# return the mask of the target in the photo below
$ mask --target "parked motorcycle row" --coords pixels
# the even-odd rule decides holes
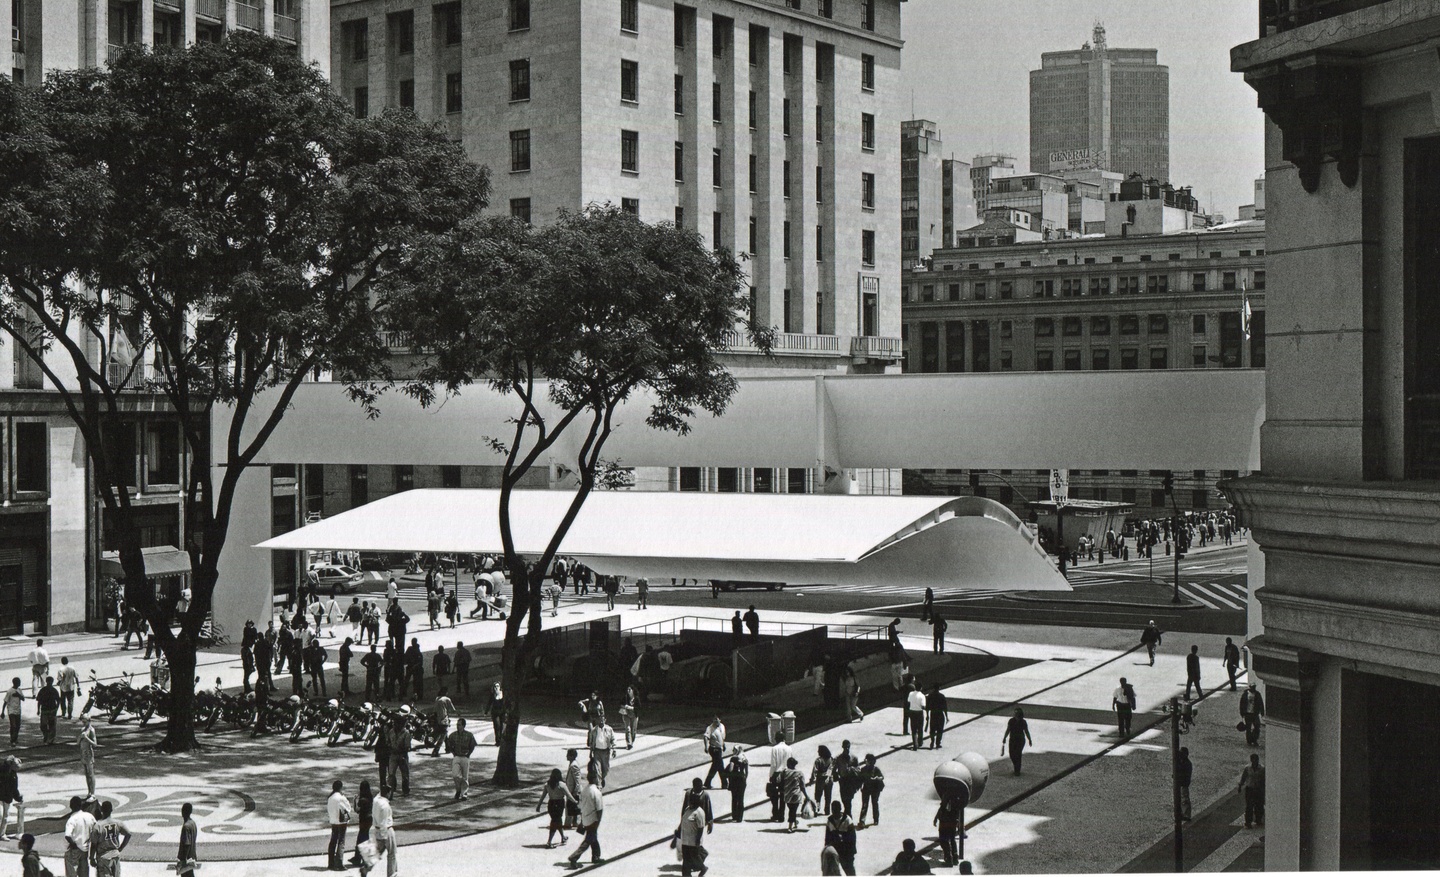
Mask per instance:
[[[368,750],[374,749],[381,726],[398,721],[408,726],[416,749],[437,751],[443,744],[446,732],[445,723],[436,712],[415,710],[407,706],[392,709],[368,704],[353,706],[331,699],[293,695],[281,700],[266,700],[260,733],[285,732],[291,743],[298,743],[308,734],[324,738],[328,745],[338,745],[344,737]],[[170,693],[159,685],[134,686],[132,674],[124,674],[120,682],[100,683],[92,672],[89,696],[81,712],[94,712],[106,716],[108,723],[113,724],[126,714],[136,717],[142,726],[155,716],[167,717]],[[258,710],[253,692],[238,697],[227,692],[201,689],[195,692],[195,725],[209,732],[222,723],[233,729],[255,729]]]

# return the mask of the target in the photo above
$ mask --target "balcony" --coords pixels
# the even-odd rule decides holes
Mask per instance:
[[[206,18],[216,23],[224,22],[224,0],[195,0],[196,17]]]
[[[235,27],[243,29],[259,32],[261,28],[261,7],[238,1],[235,6]]]
[[[1365,7],[1378,5],[1386,0],[1260,0],[1260,34],[1262,38]]]
[[[775,333],[771,354],[778,356],[795,356],[804,355],[837,356],[842,354],[840,337],[833,335],[821,335],[802,333]],[[759,351],[745,332],[731,331],[726,333],[727,352],[746,353],[758,353]]]
[[[903,345],[901,339],[893,337],[869,336],[852,336],[851,341],[851,356],[857,358],[897,360],[902,359],[904,355]]]
[[[274,37],[292,42],[298,41],[298,18],[277,13],[274,16]]]

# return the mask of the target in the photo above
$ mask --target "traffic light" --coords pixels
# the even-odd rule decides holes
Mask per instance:
[[[1168,495],[1173,494],[1174,482],[1174,477],[1172,472],[1166,471],[1162,478],[1162,485],[1164,492]]]

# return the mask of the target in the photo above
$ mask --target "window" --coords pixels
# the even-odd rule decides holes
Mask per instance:
[[[823,236],[823,225],[817,225],[815,229],[815,244],[816,262],[822,262],[824,257]]]
[[[748,66],[756,66],[760,63],[761,49],[768,35],[767,29],[752,25],[749,29],[748,50]]]
[[[1207,328],[1206,315],[1202,314],[1192,315],[1192,333],[1199,335],[1206,334]]]
[[[622,212],[638,217],[639,213],[639,199],[633,198],[621,198],[621,206]]]
[[[368,117],[368,87],[358,87],[354,89],[354,113],[356,117],[362,119]]]
[[[823,195],[824,189],[823,166],[817,165],[815,171],[815,197],[816,203],[823,203],[824,199]]]
[[[818,14],[825,18],[833,18],[833,0],[818,0]]]
[[[530,63],[528,59],[510,60],[510,101],[527,101],[531,98],[530,85]]]
[[[875,59],[873,55],[865,54],[861,54],[861,89],[868,91],[873,91],[875,87]]]
[[[638,0],[620,0],[620,27],[622,31],[634,33],[638,32]]]
[[[48,428],[45,422],[14,422],[13,427],[15,454],[15,482],[14,487],[17,492],[44,492],[48,490]],[[178,436],[175,440],[175,464],[176,469],[173,480],[165,483],[179,484],[178,467]],[[171,424],[171,432],[176,430]]]
[[[1134,370],[1138,369],[1138,349],[1134,348],[1125,348],[1120,351],[1120,366],[1121,370]]]
[[[796,35],[785,34],[783,38],[782,53],[782,71],[784,75],[791,75],[797,66],[797,60],[802,48],[802,38]]]
[[[823,132],[824,117],[823,106],[817,105],[815,112],[816,127],[815,128],[815,138],[816,142],[823,142],[824,137]]]
[[[530,26],[530,0],[509,0],[509,31],[527,30]]]
[[[621,78],[620,93],[622,102],[638,103],[639,95],[639,81],[638,62],[631,60],[621,60]]]
[[[366,61],[368,57],[368,19],[359,19],[347,22],[342,25],[343,30],[347,33],[350,44],[350,56],[353,61]]]
[[[159,485],[179,485],[181,481],[181,450],[179,428],[175,422],[148,422],[144,427],[146,477],[145,484],[147,488]],[[33,487],[21,487],[18,469],[16,490],[45,490],[45,486]],[[17,465],[23,442],[19,441],[18,428],[31,425],[17,423]],[[44,424],[33,424],[40,427],[43,436]],[[39,443],[43,449],[43,437]]]
[[[987,287],[986,283],[980,282],[976,282],[973,286],[973,298],[976,300],[983,300],[987,298]]]
[[[1222,251],[1209,251],[1209,258],[1213,259],[1217,259],[1222,258]]]
[[[1035,354],[1035,369],[1038,371],[1054,371],[1054,350],[1037,350]]]
[[[685,219],[683,206],[679,206],[677,205],[675,209],[675,214],[674,223],[677,228],[683,228]]]
[[[462,86],[461,73],[457,72],[446,73],[445,86],[445,113],[460,113],[462,108]]]
[[[1000,351],[1000,370],[1005,371],[1009,371],[1013,369],[1013,351],[1006,349]]]
[[[460,488],[462,481],[462,467],[455,465],[444,465],[440,467],[441,473],[442,488]]]
[[[951,283],[947,285],[947,300],[952,301],[960,301],[961,297],[961,285],[958,283]]]
[[[530,130],[510,131],[510,156],[511,172],[529,171],[531,166]]]
[[[1120,277],[1117,282],[1117,292],[1120,294],[1139,294],[1140,290],[1140,279],[1137,275],[1136,276]]]
[[[1206,273],[1194,273],[1192,276],[1192,291],[1205,291],[1207,287],[1206,284]]]
[[[790,136],[790,132],[791,103],[789,98],[784,98],[782,102],[782,135],[786,137]]]
[[[1208,492],[1203,489],[1193,489],[1191,492],[1191,498],[1192,508],[1208,508]]]
[[[875,118],[873,114],[865,113],[861,113],[861,143],[862,149],[872,151],[874,150],[875,142]]]
[[[932,322],[923,322],[919,324],[920,334],[920,355],[919,370],[923,373],[935,373],[940,370],[939,349],[939,324]]]
[[[861,177],[861,197],[862,207],[868,209],[874,209],[875,205],[875,174],[862,172]]]
[[[457,3],[452,3],[437,9],[437,13],[440,18],[440,25],[444,44],[448,46],[458,45],[462,41],[461,22],[461,5]]]
[[[999,322],[999,335],[1002,340],[1008,340],[1013,338],[1013,321],[1009,320],[1003,320]]]
[[[1108,336],[1111,331],[1110,318],[1107,316],[1097,316],[1091,316],[1090,323],[1090,330],[1092,335]]]
[[[1192,367],[1197,368],[1205,368],[1207,363],[1207,349],[1206,345],[1194,345],[1192,348]]]
[[[718,492],[726,492],[733,493],[738,491],[738,468],[732,467],[721,467],[716,470],[717,474],[717,479],[716,488]]]
[[[935,288],[934,284],[922,284],[920,299],[923,302],[931,302],[935,300]]]
[[[396,492],[406,491],[414,488],[414,465],[396,465],[394,468],[394,479]]]
[[[682,49],[686,47],[687,43],[687,29],[688,11],[682,7],[676,6],[675,10],[673,28],[673,38],[675,48]]]
[[[861,0],[861,24],[862,28],[873,31],[875,28],[875,13],[874,0]]]
[[[392,38],[397,55],[408,55],[414,53],[414,11],[405,11],[389,16]]]
[[[752,130],[756,130],[758,117],[758,95],[754,90],[750,90],[748,94],[748,127]]]
[[[1098,371],[1109,370],[1110,364],[1109,349],[1099,348],[1101,349],[1093,349],[1091,355],[1092,359],[1091,368]]]
[[[532,223],[531,204],[531,198],[512,198],[509,203],[509,208],[511,217],[527,224]]]
[[[414,86],[415,84],[413,79],[405,79],[398,82],[398,103],[401,108],[414,110],[415,103]]]
[[[1067,278],[1061,280],[1061,297],[1078,297],[1082,295],[1083,291],[1083,280],[1079,278]]]
[[[1232,271],[1227,271],[1222,273],[1222,290],[1228,291],[1232,291],[1236,289],[1236,272]]]
[[[1253,272],[1254,283],[1253,284],[1253,288],[1257,290],[1264,290],[1266,282],[1266,271],[1262,269],[1258,269]]]
[[[875,263],[875,232],[872,230],[862,230],[862,264],[873,267]]]
[[[674,74],[674,114],[680,116],[684,116],[684,76],[680,74]]]
[[[1082,351],[1078,349],[1066,349],[1063,353],[1063,368],[1067,371],[1077,371],[1082,369]]]
[[[638,131],[621,130],[621,168],[623,172],[639,173],[639,164]]]
[[[1050,298],[1055,296],[1054,285],[1054,280],[1034,280],[1033,298]]]
[[[790,183],[791,177],[790,171],[791,167],[789,160],[784,160],[782,166],[782,196],[789,199],[791,192],[791,187]]]
[[[1146,278],[1146,292],[1151,295],[1168,293],[1168,275],[1148,275]]]
[[[720,82],[712,82],[712,119],[715,123],[723,121],[722,110],[722,91]]]
[[[1150,314],[1148,317],[1148,334],[1164,334],[1168,333],[1168,315],[1164,314]]]
[[[1150,349],[1150,355],[1149,368],[1153,370],[1158,369],[1168,369],[1168,348],[1162,347],[1154,347]]]
[[[1054,337],[1055,332],[1054,325],[1054,320],[1051,318],[1036,318],[1034,325],[1034,333],[1036,338],[1045,338]]]
[[[791,222],[787,220],[783,222],[782,231],[782,257],[788,259],[791,255]]]
[[[944,341],[945,345],[944,372],[963,372],[965,368],[965,356],[964,321],[946,321],[944,325]]]
[[[1078,317],[1064,317],[1062,320],[1062,336],[1067,337],[1078,337],[1082,335],[1083,331],[1083,325],[1082,318]]]
[[[1110,277],[1091,277],[1089,283],[1089,292],[1091,296],[1102,295],[1108,295],[1110,292]]]
[[[1120,315],[1119,320],[1119,335],[1139,335],[1139,316],[1131,314],[1129,315]]]
[[[714,248],[718,249],[722,246],[723,228],[723,219],[721,211],[714,211],[712,214],[712,240]]]
[[[721,187],[723,178],[722,169],[722,151],[718,148],[712,149],[712,185],[716,188]]]
[[[683,182],[685,178],[684,175],[684,143],[681,141],[675,141],[674,146],[674,173],[676,182]]]
[[[752,256],[758,251],[758,222],[756,217],[752,216],[749,219],[749,230],[748,251]]]

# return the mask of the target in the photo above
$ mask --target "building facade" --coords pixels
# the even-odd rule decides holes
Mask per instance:
[[[1259,2],[1260,38],[1231,50],[1232,67],[1254,88],[1267,119],[1265,194],[1269,232],[1269,307],[1276,330],[1267,371],[1266,419],[1261,428],[1261,472],[1225,486],[1259,547],[1252,554],[1251,667],[1264,683],[1266,792],[1265,865],[1267,871],[1435,869],[1440,860],[1440,603],[1434,583],[1440,578],[1440,255],[1440,214],[1430,193],[1440,181],[1440,86],[1433,72],[1440,5],[1432,0],[1322,0],[1303,4]]]
[[[971,238],[983,244],[936,251],[929,270],[907,271],[903,330],[907,348],[906,372],[1078,371],[1265,367],[1266,232],[1262,222],[1172,233],[1060,239],[986,245],[1000,237]],[[990,472],[961,470],[905,470],[907,492],[974,493],[995,498],[1023,514],[1026,502],[1048,497],[1047,470]],[[1080,499],[1133,503],[1140,517],[1163,516],[1169,507],[1154,471],[1118,470],[1072,470],[1071,495]],[[1181,510],[1222,507],[1214,483],[1240,473],[1199,470],[1178,475],[1177,503]],[[1130,204],[1118,201],[1105,204],[1123,213]]]
[[[1090,42],[1078,50],[1043,53],[1040,69],[1030,71],[1030,171],[1043,174],[1081,168],[1094,168],[1164,180],[1169,180],[1169,70],[1158,63],[1155,49],[1116,49],[1107,46],[1104,27],[1097,23]]]
[[[944,175],[941,138],[936,124],[928,120],[908,120],[901,123],[901,171],[900,175],[901,197],[901,269],[906,270],[912,268],[939,246],[947,245],[948,241],[944,234]]]
[[[736,369],[882,370],[899,360],[899,121],[900,0],[835,0],[817,4],[707,0],[690,5],[644,0],[463,0],[447,3],[335,0],[330,10],[334,86],[361,114],[406,106],[446,127],[473,158],[492,169],[492,210],[539,222],[595,202],[612,202],[650,222],[675,222],[746,258],[756,317],[780,330],[778,362],[741,354],[732,362]]]
[[[976,155],[972,161],[970,170],[973,200],[978,214],[983,215],[988,206],[988,196],[992,189],[995,180],[1006,177],[1013,176],[1017,173],[1014,156],[1000,154]]]

